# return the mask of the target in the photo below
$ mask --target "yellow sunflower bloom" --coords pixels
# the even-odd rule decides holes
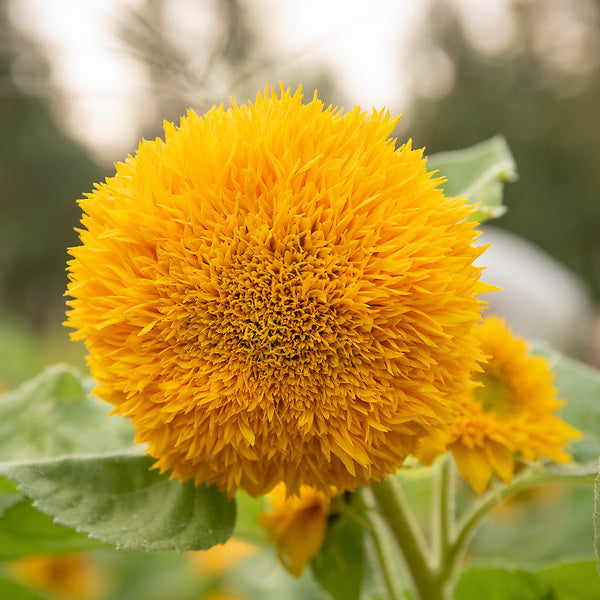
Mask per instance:
[[[300,576],[305,567],[316,554],[322,546],[325,536],[330,503],[330,498],[315,488],[302,485],[297,495],[288,496],[285,484],[281,483],[267,496],[271,511],[261,514],[261,525],[270,532],[271,538],[275,541],[280,561],[285,568],[294,576]]]
[[[562,448],[571,440],[581,437],[580,433],[553,414],[563,403],[556,399],[556,390],[553,385],[553,376],[547,361],[541,357],[529,355],[525,341],[515,336],[499,317],[489,317],[476,330],[487,358],[482,371],[474,375],[478,384],[464,400],[459,418],[450,428],[450,449],[460,472],[478,493],[485,491],[494,472],[507,484],[512,480],[516,458],[532,461],[545,457],[557,463],[567,462],[572,459]]]
[[[214,107],[201,117],[190,111],[178,127],[165,122],[165,140],[142,141],[135,156],[116,166],[116,174],[80,201],[83,212],[80,247],[71,249],[68,322],[74,339],[85,340],[97,395],[133,421],[137,441],[145,443],[161,471],[171,470],[179,479],[217,485],[231,495],[240,487],[256,497],[284,481],[291,495],[303,485],[311,485],[326,493],[331,487],[347,491],[396,470],[426,436],[445,428],[454,415],[456,401],[481,357],[472,327],[480,320],[480,293],[486,289],[473,262],[483,249],[472,244],[476,236],[465,199],[446,198],[427,169],[421,152],[407,143],[397,149],[390,135],[397,120],[382,111],[366,114],[357,107],[348,113],[324,105],[317,97],[303,104],[301,91],[282,90],[280,97],[268,90],[252,104]]]

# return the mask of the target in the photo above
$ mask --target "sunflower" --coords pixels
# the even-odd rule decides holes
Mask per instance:
[[[330,504],[330,498],[315,488],[307,486],[301,486],[298,495],[287,496],[285,484],[280,483],[268,495],[269,510],[261,514],[260,520],[262,527],[266,529],[277,546],[277,551],[281,564],[293,575],[297,577],[301,575],[305,567],[321,548],[325,537]]]
[[[239,487],[256,496],[266,493],[282,480],[291,495],[307,484],[326,492],[350,490],[395,471],[426,437],[445,429],[454,416],[458,398],[481,357],[473,327],[480,319],[480,293],[486,289],[473,262],[480,253],[466,200],[445,197],[421,153],[408,142],[397,149],[391,135],[397,119],[382,111],[366,114],[357,107],[347,113],[323,105],[316,95],[304,104],[301,91],[282,90],[280,95],[268,90],[252,104],[214,107],[201,117],[190,110],[177,127],[165,122],[165,140],[142,141],[135,155],[116,165],[116,173],[82,199],[81,245],[71,249],[68,322],[74,339],[86,342],[89,366],[97,384],[95,393],[133,421],[137,441],[145,443],[158,468],[197,483],[215,484],[232,496]]]
[[[556,390],[553,385],[553,376],[547,361],[542,357],[529,355],[525,341],[513,335],[502,319],[489,316],[476,330],[487,359],[483,366],[483,371],[475,374],[474,378],[478,384],[464,399],[459,418],[450,428],[450,449],[460,472],[478,493],[485,491],[494,472],[507,484],[512,480],[517,457],[531,462],[545,457],[556,463],[566,463],[572,458],[561,448],[571,440],[581,437],[580,433],[553,414],[564,403],[556,399]]]

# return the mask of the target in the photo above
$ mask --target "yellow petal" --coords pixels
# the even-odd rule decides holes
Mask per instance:
[[[319,550],[325,537],[329,507],[329,499],[323,494],[314,488],[307,486],[301,487],[299,496],[285,497],[285,485],[279,484],[269,496],[269,501],[272,511],[261,515],[261,524],[265,529],[270,530],[272,539],[276,542],[279,558],[284,567],[294,576],[300,576],[304,568]]]
[[[508,484],[512,479],[514,471],[514,453],[502,444],[490,440],[485,447],[485,453],[493,469],[504,482]]]
[[[484,492],[488,485],[492,475],[492,467],[481,449],[477,448],[468,448],[461,444],[452,444],[451,448],[457,468],[461,474],[471,485],[476,492],[480,494]]]
[[[299,511],[289,523],[284,533],[278,541],[279,556],[283,564],[290,573],[295,576],[300,576],[304,568],[320,549],[324,539],[326,528],[327,515],[320,506],[316,505]]]

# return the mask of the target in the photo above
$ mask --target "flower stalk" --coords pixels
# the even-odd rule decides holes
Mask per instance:
[[[354,498],[355,505],[360,512],[365,529],[369,533],[380,575],[390,600],[402,600],[406,597],[403,574],[398,572],[396,557],[392,545],[388,543],[389,535],[386,522],[372,505],[373,495],[368,488],[362,488],[355,493]]]
[[[477,498],[470,508],[459,521],[454,535],[447,546],[440,562],[440,576],[447,579],[452,580],[458,572],[462,559],[471,540],[477,528],[488,514],[497,506],[507,499],[524,490],[556,481],[556,476],[545,472],[537,472],[527,468],[522,474],[514,479],[510,485],[499,483]]]
[[[373,482],[369,488],[375,501],[375,509],[391,533],[402,556],[410,582],[400,581],[402,589],[412,584],[412,597],[421,600],[450,600],[466,550],[477,528],[488,514],[503,501],[524,490],[557,480],[554,474],[526,469],[508,485],[499,483],[474,500],[471,506],[459,520],[456,515],[456,469],[453,461],[447,455],[439,461],[434,470],[432,509],[432,538],[431,551],[426,542],[421,528],[404,497],[399,480],[392,477],[379,482]],[[381,538],[376,527],[370,527],[390,597],[393,600],[397,598],[398,583],[390,572],[390,565],[394,562],[381,549]],[[371,515],[368,522],[372,525],[374,521]]]
[[[448,456],[444,456],[437,464],[434,477],[432,525],[433,547],[436,568],[440,570],[449,549],[454,539],[456,526],[455,518],[456,504],[456,474],[453,461]]]
[[[422,600],[449,600],[447,582],[440,579],[436,566],[433,561],[417,522],[410,510],[397,480],[391,477],[385,480],[372,483],[371,488],[378,508],[389,527],[401,552],[412,582],[417,597]]]

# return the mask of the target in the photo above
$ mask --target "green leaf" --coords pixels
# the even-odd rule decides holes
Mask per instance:
[[[13,495],[17,493],[17,487],[15,483],[4,477],[0,477],[0,494]]]
[[[89,395],[92,384],[91,380],[82,379],[76,370],[64,365],[58,365],[49,368],[19,388],[4,395],[0,401],[0,457],[3,461],[46,458],[68,454],[108,452],[132,447],[134,431],[127,420],[114,416],[109,417],[110,406]]]
[[[359,600],[365,564],[363,537],[363,527],[355,520],[346,516],[339,516],[328,528],[324,542],[319,552],[311,562],[312,573],[319,584],[337,600]]]
[[[7,560],[14,560],[41,554],[61,554],[106,547],[106,545],[77,532],[70,528],[59,525],[49,516],[40,512],[32,507],[30,500],[20,497],[14,504],[4,510],[0,519],[0,559]]]
[[[506,210],[502,203],[503,186],[504,182],[517,180],[517,174],[515,161],[503,137],[497,136],[465,149],[435,154],[429,157],[427,167],[447,179],[443,186],[446,196],[467,196],[469,204],[480,204],[470,216],[470,220],[481,222],[501,216]]]
[[[2,577],[0,577],[0,598],[8,600],[50,600],[50,597],[42,593],[13,580]]]
[[[455,590],[455,600],[504,600],[508,599],[531,600],[597,600],[600,596],[600,580],[595,562],[579,562],[535,571],[517,570],[497,568],[474,567],[468,568],[464,571]]]
[[[496,560],[538,569],[562,561],[588,560],[593,561],[595,557],[592,521],[593,508],[593,480],[588,476],[584,485],[561,485],[546,485],[536,488],[530,488],[501,509],[501,515],[483,521],[471,544],[473,555],[487,561]]]
[[[22,501],[25,498],[19,494],[5,494],[0,497],[0,518],[2,518],[8,509]]]
[[[0,476],[0,520],[5,512],[10,508],[24,499],[23,495],[18,492],[16,484],[8,479]]]
[[[231,534],[235,520],[235,502],[226,500],[220,491],[202,485],[195,487],[191,481],[181,484],[152,469],[153,460],[134,451],[124,451],[111,455],[96,455],[60,457],[43,461],[0,464],[0,472],[17,482],[21,491],[34,500],[34,507],[55,517],[57,521],[96,539],[116,544],[120,549],[169,550],[201,550],[226,541]]]
[[[57,366],[49,369],[17,390],[4,396],[0,406],[0,474],[17,483],[19,493],[27,495],[35,508],[54,517],[56,522],[97,539],[125,548],[151,550],[200,550],[225,541],[231,534],[235,520],[235,503],[214,488],[195,487],[191,481],[183,484],[151,469],[154,460],[143,454],[141,448],[133,445],[133,430],[125,419],[108,416],[109,407],[89,395],[90,381],[82,380],[78,373],[69,367]],[[0,478],[0,489],[12,490]]]

